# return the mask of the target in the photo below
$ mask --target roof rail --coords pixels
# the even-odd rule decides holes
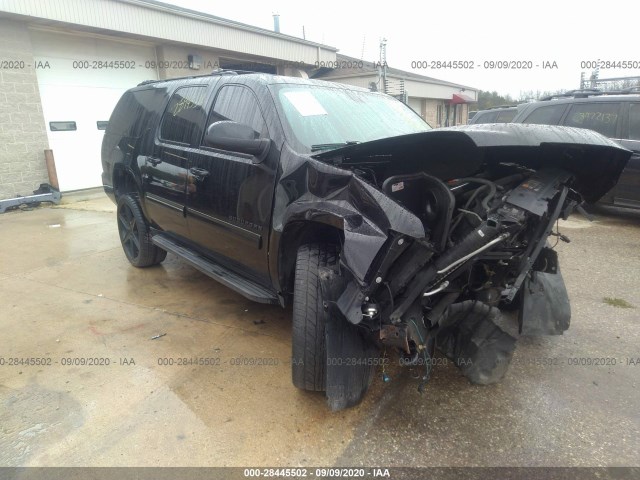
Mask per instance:
[[[575,89],[563,93],[555,94],[547,96],[541,98],[540,101],[545,101],[557,98],[574,97],[578,98],[587,97],[591,95],[600,95],[604,93],[598,89]]]
[[[140,86],[162,82],[172,80],[182,80],[195,78],[199,78],[211,76],[234,75],[243,75],[248,74],[263,73],[263,72],[223,69],[219,68],[214,70],[208,74],[199,75],[195,75],[180,77],[171,78],[156,80],[145,80],[137,85]]]
[[[564,93],[547,96],[540,98],[540,101],[546,101],[554,99],[571,97],[576,98],[586,98],[592,96],[620,95],[635,94],[640,93],[640,86],[634,86],[619,90],[604,91],[599,89],[580,89],[568,91]]]
[[[493,106],[486,109],[486,110],[490,110],[504,108],[515,108],[518,106],[516,105],[500,105],[498,106]]]

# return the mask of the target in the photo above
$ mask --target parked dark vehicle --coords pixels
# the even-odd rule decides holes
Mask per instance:
[[[507,123],[511,122],[517,113],[517,106],[499,106],[476,112],[474,116],[468,120],[468,125],[475,124],[502,123]]]
[[[547,97],[538,102],[523,104],[518,107],[518,114],[512,121],[516,123],[559,125],[591,129],[614,140],[622,146],[632,151],[633,155],[621,175],[618,183],[600,199],[600,203],[631,208],[640,208],[640,87],[634,87],[623,91],[607,92],[596,90],[577,90],[554,96]]]
[[[507,369],[518,334],[560,334],[569,327],[570,309],[555,251],[546,244],[549,235],[567,239],[554,230],[558,217],[565,218],[585,200],[594,201],[613,186],[631,153],[597,133],[559,127],[512,125],[482,125],[433,130],[408,107],[389,96],[339,84],[267,75],[218,72],[214,75],[145,83],[124,93],[109,122],[102,147],[104,191],[117,203],[117,223],[126,258],[136,267],[156,265],[171,251],[201,271],[254,301],[293,306],[292,382],[301,389],[325,391],[333,410],[356,404],[368,389],[374,373],[392,352],[398,352],[401,363],[421,370],[420,387],[429,379],[435,346],[456,361],[467,377],[478,384],[498,381]],[[503,308],[519,311],[519,328],[510,329],[500,312]]]

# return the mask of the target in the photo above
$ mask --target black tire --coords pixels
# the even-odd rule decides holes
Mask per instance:
[[[338,251],[335,246],[320,244],[302,245],[297,252],[293,306],[292,345],[292,382],[298,388],[311,391],[325,391],[326,377],[325,312],[319,278],[319,267],[334,267],[338,261]]]
[[[130,194],[124,194],[118,199],[117,214],[118,229],[121,242],[125,255],[131,264],[136,267],[147,267],[161,263],[166,257],[166,251],[162,250],[152,243],[148,224],[143,214],[136,197]]]

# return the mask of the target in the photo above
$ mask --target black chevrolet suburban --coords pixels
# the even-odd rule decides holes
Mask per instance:
[[[302,389],[324,391],[333,410],[353,405],[362,398],[380,364],[393,353],[401,364],[415,368],[421,389],[429,379],[435,347],[455,361],[473,383],[494,383],[504,375],[519,335],[560,334],[569,327],[569,302],[555,251],[546,243],[550,234],[566,240],[555,225],[585,201],[595,201],[615,184],[631,153],[599,134],[586,130],[534,125],[480,125],[433,130],[407,106],[392,97],[341,84],[261,74],[219,71],[210,75],[146,82],[125,92],[111,116],[102,145],[103,179],[105,191],[117,205],[117,224],[124,252],[133,266],[146,267],[160,263],[169,252],[253,301],[293,307],[292,383]]]

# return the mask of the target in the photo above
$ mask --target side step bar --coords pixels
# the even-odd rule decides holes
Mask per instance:
[[[278,297],[272,292],[266,288],[250,280],[246,279],[217,263],[183,246],[164,234],[157,234],[152,237],[153,243],[165,251],[175,254],[198,270],[249,299],[256,302],[268,304],[279,304]]]

